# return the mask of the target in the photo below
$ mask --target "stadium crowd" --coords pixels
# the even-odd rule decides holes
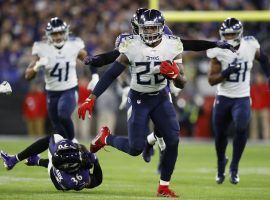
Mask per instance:
[[[0,82],[5,80],[10,82],[14,89],[14,93],[19,93],[26,96],[30,88],[29,82],[25,81],[23,77],[24,72],[31,58],[31,48],[34,42],[42,39],[45,33],[44,30],[49,19],[55,15],[63,19],[69,24],[72,34],[81,37],[84,41],[88,52],[93,55],[103,52],[113,50],[116,37],[121,33],[131,31],[130,23],[130,19],[135,10],[140,7],[148,7],[148,1],[112,0],[90,0],[84,1],[80,0],[66,1],[31,0],[19,1],[15,0],[9,1],[0,0]],[[184,64],[186,68],[186,73],[188,77],[188,83],[185,89],[179,94],[175,100],[179,114],[180,123],[184,125],[183,134],[189,136],[207,137],[211,136],[211,128],[210,123],[212,107],[215,93],[215,87],[211,87],[207,81],[207,72],[209,65],[209,59],[206,58],[205,52],[199,53],[189,53],[184,53]],[[268,10],[270,7],[270,3],[266,0],[257,1],[253,0],[237,0],[233,1],[225,0],[184,0],[180,1],[176,0],[160,0],[160,10],[167,10]],[[186,39],[198,39],[219,40],[218,30],[220,22],[214,23],[167,23],[174,33]],[[264,51],[270,53],[270,43],[267,39],[267,34],[270,30],[270,23],[244,23],[245,30],[244,35],[254,35],[260,42]],[[257,92],[260,90],[253,89],[256,93],[252,94],[252,98],[262,99],[257,97],[261,94],[265,102],[255,101],[253,108],[256,113],[263,110],[264,118],[269,118],[269,95],[262,92]],[[118,103],[113,104],[112,112],[115,112],[120,102],[120,96],[115,96],[115,92],[107,96],[112,96],[112,101],[119,101]],[[88,67],[83,68],[85,69],[80,68],[79,77],[84,78],[90,78]],[[259,80],[253,76],[252,82],[253,88],[259,87],[265,82]],[[34,82],[43,87],[43,77],[41,76]],[[254,74],[261,74],[260,68],[255,65],[254,70]],[[268,136],[264,137],[265,133],[261,133],[261,137],[270,138],[270,133],[268,129]],[[262,123],[260,130],[265,130],[264,123]],[[98,72],[102,73],[103,69]]]

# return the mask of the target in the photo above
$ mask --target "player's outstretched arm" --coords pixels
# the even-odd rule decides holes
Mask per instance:
[[[115,50],[101,54],[100,54],[93,56],[87,56],[84,61],[85,65],[90,65],[90,66],[98,68],[99,67],[104,67],[102,66],[110,64],[112,63],[117,59],[120,54],[120,53],[116,48]]]
[[[78,111],[79,118],[82,118],[84,121],[86,112],[87,110],[89,113],[90,118],[91,117],[93,108],[96,100],[111,84],[125,69],[129,62],[127,57],[123,54],[122,53],[119,57],[112,65],[104,74],[100,80],[98,82],[92,93],[79,108]]]
[[[183,44],[184,51],[204,51],[208,49],[214,48],[216,47],[224,49],[228,49],[234,52],[236,51],[234,47],[226,42],[220,41],[215,41],[197,40],[189,40],[181,39],[181,40]]]

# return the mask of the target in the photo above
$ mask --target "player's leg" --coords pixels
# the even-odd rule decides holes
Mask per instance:
[[[64,91],[59,99],[58,106],[57,105],[58,114],[58,118],[61,124],[64,129],[67,136],[67,138],[72,140],[74,137],[74,127],[73,122],[71,118],[71,116],[76,107],[78,94],[77,92],[77,88],[73,88],[66,91]]]
[[[58,105],[59,99],[61,95],[61,92],[54,92],[48,91],[47,94],[47,100],[48,114],[54,130],[59,134],[66,138],[67,138],[64,127],[62,125],[58,117]]]
[[[222,96],[217,96],[214,103],[213,114],[213,126],[215,137],[215,146],[217,158],[217,171],[216,182],[219,184],[223,183],[223,182],[225,178],[225,167],[227,163],[226,153],[226,149],[228,142],[226,131],[230,123],[231,119],[230,114],[230,110],[232,103],[230,99]]]
[[[127,105],[128,130],[128,140],[127,138],[110,135],[107,138],[107,144],[108,144],[120,150],[133,156],[137,156],[142,153],[145,143],[147,135],[147,133],[149,133],[148,125],[149,121],[149,102],[150,104],[152,98],[148,98],[144,99],[142,95],[138,97],[136,93],[131,91],[129,96],[130,100]],[[140,98],[139,103],[138,103],[137,99]]]
[[[2,151],[1,152],[0,154],[5,166],[8,170],[11,170],[18,162],[28,158],[31,156],[34,156],[40,153],[41,153],[47,149],[48,149],[49,144],[49,140],[50,136],[46,136],[38,140],[16,155],[9,155],[6,153]]]
[[[161,161],[161,172],[160,185],[158,191],[158,195],[170,196],[172,197],[176,196],[173,191],[168,188],[172,173],[174,169],[178,154],[179,133],[180,129],[174,108],[168,97],[162,96],[161,95],[158,97],[163,98],[161,102],[151,113],[151,118],[155,125],[162,135],[166,144],[166,148],[164,151],[164,155]]]
[[[244,97],[246,98],[241,98],[235,99],[235,102],[232,109],[233,121],[236,129],[236,133],[233,139],[233,151],[232,160],[230,166],[231,180],[230,180],[233,184],[237,184],[239,182],[238,171],[238,166],[247,141],[248,131],[248,124],[250,120],[250,116],[251,110],[250,105],[250,101],[249,97]]]

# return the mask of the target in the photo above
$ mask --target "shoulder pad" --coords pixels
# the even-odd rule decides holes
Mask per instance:
[[[255,40],[257,39],[253,36],[244,36],[243,39],[247,41],[254,40]]]

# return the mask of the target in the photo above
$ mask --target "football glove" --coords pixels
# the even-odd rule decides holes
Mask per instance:
[[[176,79],[178,75],[180,70],[179,69],[176,63],[174,62],[171,63],[170,61],[163,61],[162,63],[161,61],[160,68],[160,73],[164,75],[167,78],[172,79]]]
[[[216,47],[223,49],[228,49],[232,51],[232,52],[236,52],[235,48],[231,45],[225,41],[217,41],[216,43]]]
[[[122,97],[121,102],[119,106],[119,110],[121,110],[125,108],[127,102],[129,90],[130,90],[130,87],[126,86],[128,87],[124,87],[122,90]]]
[[[230,65],[230,66],[221,72],[221,74],[224,78],[228,78],[231,74],[239,72],[241,68],[239,65]]]
[[[12,93],[12,89],[10,85],[7,81],[3,81],[0,85],[0,93],[4,93],[9,95],[10,94]]]
[[[95,100],[93,99],[91,99],[87,98],[84,103],[81,104],[78,109],[78,114],[79,118],[84,120],[85,119],[85,115],[88,110],[89,114],[88,117],[91,118],[93,110],[94,104],[95,104]]]
[[[45,57],[41,57],[36,63],[33,68],[33,69],[35,72],[39,71],[42,66],[46,66],[49,62],[49,59]]]
[[[87,65],[91,65],[93,57],[90,55],[89,55],[85,57],[83,61],[84,64]]]
[[[96,85],[99,80],[99,75],[97,74],[92,74],[92,79],[88,84],[87,89],[91,91],[93,91]]]

